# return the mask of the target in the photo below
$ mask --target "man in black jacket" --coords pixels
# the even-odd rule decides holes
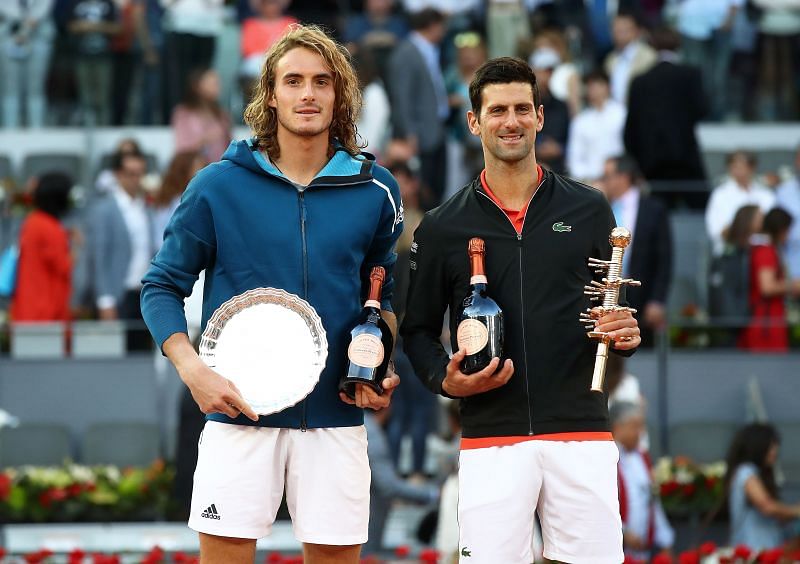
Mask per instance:
[[[628,154],[607,159],[604,170],[605,191],[613,210],[617,224],[628,228],[632,234],[632,241],[627,249],[623,263],[623,275],[641,281],[641,286],[627,288],[626,296],[629,306],[637,310],[637,318],[642,320],[641,337],[644,345],[652,345],[655,331],[663,329],[666,323],[666,302],[669,292],[672,269],[672,241],[670,224],[666,207],[659,199],[642,192],[638,185],[642,178],[636,162]]]
[[[538,167],[533,144],[545,120],[533,71],[519,59],[501,58],[489,61],[478,70],[470,86],[471,110],[468,114],[469,129],[482,140],[487,167],[480,177],[426,216],[416,232],[411,259],[411,278],[403,333],[406,350],[419,377],[433,392],[462,399],[463,435],[459,474],[460,562],[519,564],[532,562],[531,541],[535,511],[541,518],[546,558],[572,563],[617,564],[623,560],[621,523],[617,495],[617,451],[608,428],[606,395],[590,391],[596,345],[587,339],[577,317],[589,305],[582,288],[592,280],[587,258],[610,259],[609,235],[615,221],[603,193]],[[505,327],[504,361],[495,357],[486,369],[468,376],[458,370],[464,350],[449,358],[439,340],[443,315],[448,306],[453,313],[469,289],[468,239],[478,236],[485,240],[488,291],[503,310]],[[609,332],[619,351],[633,351],[640,343],[638,324],[629,313],[615,313],[598,320],[597,330]],[[457,330],[451,315],[451,335],[455,351]]]
[[[652,43],[659,56],[658,64],[634,79],[629,90],[627,119],[624,131],[624,143],[627,151],[635,158],[645,177],[654,186],[669,189],[671,208],[686,205],[694,209],[704,209],[708,196],[705,172],[695,131],[696,126],[708,112],[708,104],[703,88],[701,72],[696,68],[680,63],[677,53],[681,40],[674,30],[661,28],[653,31]]]

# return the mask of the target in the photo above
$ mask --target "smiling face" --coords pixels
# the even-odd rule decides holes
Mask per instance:
[[[468,123],[471,132],[481,138],[487,165],[492,161],[501,161],[507,163],[515,163],[532,156],[537,132],[541,130],[544,122],[543,106],[535,107],[532,87],[529,83],[517,82],[488,84],[483,88],[480,115],[476,115],[473,111],[468,112]]]
[[[303,137],[328,136],[333,117],[333,110],[336,97],[335,93],[333,73],[326,65],[322,56],[308,49],[298,47],[287,52],[277,63],[275,70],[275,82],[274,93],[268,105],[276,110],[278,122],[278,131]]]

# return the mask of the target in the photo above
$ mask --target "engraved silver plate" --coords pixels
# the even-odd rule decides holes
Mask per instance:
[[[198,355],[211,368],[234,383],[250,406],[260,415],[276,413],[296,404],[306,397],[315,387],[324,368],[328,353],[328,342],[320,317],[309,303],[295,295],[276,288],[257,288],[229,299],[216,310],[210,319],[201,338]]]

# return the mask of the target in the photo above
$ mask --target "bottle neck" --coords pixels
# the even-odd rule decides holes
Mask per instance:
[[[383,280],[376,278],[370,278],[370,285],[368,297],[364,304],[364,308],[373,308],[380,309],[381,305],[380,303],[382,291],[382,286]]]
[[[484,258],[484,254],[480,252],[475,252],[470,254],[471,271],[470,286],[477,286],[482,284],[485,289],[487,282],[487,278],[485,274]]]

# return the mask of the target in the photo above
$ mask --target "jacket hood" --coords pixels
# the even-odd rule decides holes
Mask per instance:
[[[374,157],[366,152],[355,156],[350,155],[342,146],[336,143],[334,154],[328,162],[316,175],[309,186],[324,185],[338,185],[353,184],[373,180],[373,171]],[[222,160],[227,160],[258,174],[264,174],[292,182],[258,149],[255,137],[232,142],[222,156]]]

